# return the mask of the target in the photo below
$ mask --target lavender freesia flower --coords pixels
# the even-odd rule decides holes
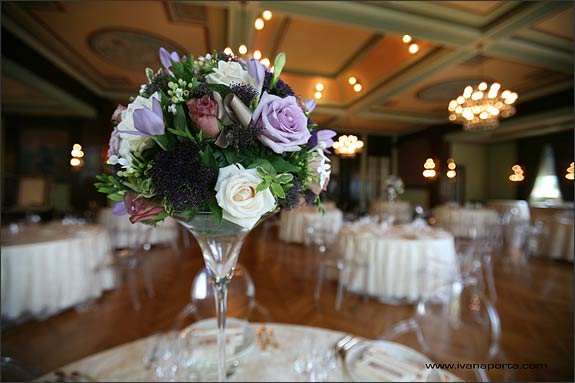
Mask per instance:
[[[265,67],[258,60],[251,58],[247,62],[247,69],[250,76],[254,81],[254,86],[257,90],[259,95],[262,89],[265,77]]]
[[[120,216],[127,214],[127,211],[126,206],[124,201],[120,201],[115,204],[112,210],[113,215]]]
[[[299,145],[306,144],[310,136],[307,126],[307,118],[302,110],[299,106],[295,97],[291,96],[283,98],[269,94],[264,92],[257,107],[253,113],[252,117],[252,121],[257,124],[262,124],[263,128],[262,133],[258,138],[265,145],[272,149],[276,153],[291,152],[302,150]]]
[[[161,47],[159,51],[160,59],[161,62],[165,69],[170,73],[172,73],[170,69],[172,65],[171,60],[178,62],[180,61],[180,57],[176,51],[169,53],[165,48]]]
[[[141,108],[134,111],[133,115],[134,127],[138,132],[130,132],[131,134],[152,136],[155,135],[161,135],[165,133],[165,128],[160,101],[154,97],[151,111],[146,107]]]
[[[334,140],[333,142],[333,137],[337,134],[334,130],[325,129],[317,131],[317,137],[318,143],[324,142],[323,143],[325,144],[324,151],[325,152],[330,153],[330,152],[326,150],[330,148],[333,146]]]
[[[304,102],[304,104],[306,109],[308,113],[310,113],[314,110],[316,106],[316,102],[315,99],[309,99]]]

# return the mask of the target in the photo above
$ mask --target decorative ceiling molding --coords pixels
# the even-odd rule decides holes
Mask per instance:
[[[61,107],[51,111],[53,114],[64,115],[79,116],[89,118],[96,118],[98,114],[96,109],[90,105],[80,100],[26,69],[7,58],[2,57],[2,74],[19,82],[47,96],[55,101]],[[34,114],[39,111],[29,105],[26,110],[20,110],[21,105],[5,103],[3,98],[3,111],[22,112],[26,114]]]

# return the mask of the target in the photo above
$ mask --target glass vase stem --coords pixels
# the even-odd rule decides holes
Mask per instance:
[[[225,278],[218,281],[214,281],[213,287],[214,291],[216,310],[218,331],[217,332],[217,344],[219,357],[218,368],[218,382],[226,382],[226,372],[227,368],[226,357],[226,323],[227,301],[227,297],[229,281]]]

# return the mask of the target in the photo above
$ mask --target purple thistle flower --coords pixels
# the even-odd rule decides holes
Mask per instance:
[[[154,189],[159,196],[164,198],[176,211],[193,210],[197,210],[206,206],[210,198],[213,187],[215,183],[215,172],[203,164],[199,154],[199,146],[191,142],[187,141],[177,144],[171,151],[161,151],[156,157],[152,165],[150,172]]]
[[[283,80],[279,79],[276,83],[273,89],[269,89],[273,75],[271,72],[267,71],[265,73],[265,77],[263,86],[263,90],[267,91],[270,94],[278,96],[284,98],[288,96],[294,96],[294,93],[290,86],[286,84]]]
[[[287,210],[291,210],[299,205],[301,196],[301,190],[302,186],[300,181],[294,178],[293,182],[294,186],[291,188],[285,191],[286,198],[282,199],[278,199],[278,202],[281,207]]]
[[[257,90],[253,86],[249,84],[243,84],[232,83],[230,87],[232,92],[248,107],[254,99],[258,94]]]

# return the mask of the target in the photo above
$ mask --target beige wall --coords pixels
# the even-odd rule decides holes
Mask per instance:
[[[512,172],[511,167],[515,164],[517,156],[517,151],[515,142],[505,142],[492,144],[487,146],[486,169],[487,195],[487,199],[515,199],[517,184],[509,181],[508,177]]]
[[[465,178],[464,201],[477,200],[485,200],[487,195],[486,176],[486,163],[487,149],[486,145],[480,144],[458,143],[451,143],[450,154],[455,161],[458,167],[465,166]]]

